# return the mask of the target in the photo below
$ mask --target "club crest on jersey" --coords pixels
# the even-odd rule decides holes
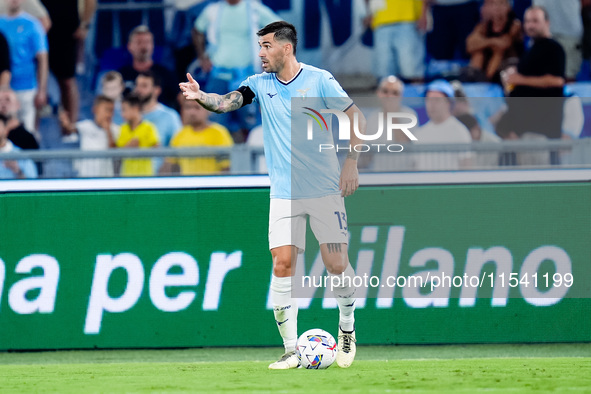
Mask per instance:
[[[308,88],[304,89],[297,89],[297,91],[300,95],[301,98],[305,98],[307,97],[307,93],[310,89],[311,88]]]

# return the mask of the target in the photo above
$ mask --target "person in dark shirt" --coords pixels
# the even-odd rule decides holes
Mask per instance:
[[[563,92],[565,81],[565,54],[560,44],[551,38],[549,17],[545,9],[541,7],[530,7],[525,14],[524,24],[525,34],[531,38],[532,44],[528,51],[521,58],[516,71],[506,76],[506,83],[513,88],[510,93],[510,97],[563,97]]]
[[[79,93],[75,76],[78,53],[79,41],[86,38],[90,24],[96,5],[96,0],[84,0],[84,15],[79,15],[78,0],[41,0],[51,18],[52,24],[47,36],[49,48],[49,68],[58,81],[61,95],[61,104],[70,117],[72,124],[78,120],[79,108]]]
[[[7,118],[6,125],[8,129],[8,139],[16,146],[22,149],[39,149],[39,145],[33,134],[26,130],[22,122],[18,118],[17,114],[20,106],[18,99],[14,91],[5,85],[4,87],[0,87],[0,115],[1,115]]]
[[[140,73],[149,71],[158,76],[162,82],[163,91],[159,99],[160,102],[171,107],[175,106],[177,90],[171,87],[178,86],[173,72],[164,66],[160,64],[155,63],[153,59],[154,47],[154,36],[146,25],[139,25],[130,32],[127,49],[132,56],[132,64],[126,65],[122,67],[118,70],[122,76],[127,88],[133,89],[137,77]]]
[[[507,102],[509,109],[509,118],[513,123],[515,131],[519,137],[525,133],[537,133],[549,138],[561,138],[562,133],[561,128],[563,113],[563,93],[565,82],[565,52],[559,43],[551,38],[549,17],[545,9],[535,5],[526,11],[524,19],[524,27],[526,35],[530,37],[532,45],[522,57],[517,66],[509,69],[502,73],[502,79],[509,96]]]
[[[5,36],[0,32],[0,86],[8,86],[10,82],[11,77],[10,64],[10,53],[8,43]]]

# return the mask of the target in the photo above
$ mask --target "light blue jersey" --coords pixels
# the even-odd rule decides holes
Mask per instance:
[[[162,146],[169,146],[170,141],[175,134],[181,130],[182,126],[180,115],[175,110],[160,103],[158,103],[154,109],[143,114],[143,118],[148,121],[153,123],[156,127],[160,138],[160,142]]]
[[[320,152],[319,144],[334,144],[330,125],[323,128],[316,126],[312,140],[307,139],[307,130],[308,118],[303,112],[311,112],[305,108],[311,108],[319,113],[323,109],[329,109],[345,111],[353,105],[352,101],[332,75],[326,71],[301,63],[301,70],[289,83],[280,82],[274,73],[263,73],[254,75],[246,79],[241,85],[250,89],[261,106],[265,155],[269,172],[271,187],[270,198],[294,199],[323,197],[340,193],[339,189],[340,167],[334,150],[325,150]],[[324,114],[324,118],[329,124],[331,116]],[[292,104],[295,112],[292,119]]]
[[[29,90],[37,88],[37,75],[36,56],[40,53],[47,53],[48,47],[46,35],[40,22],[32,16],[23,12],[14,17],[4,15],[0,16],[0,30],[5,36],[9,44],[11,64],[11,71],[12,75],[11,84],[12,89],[16,91]]]

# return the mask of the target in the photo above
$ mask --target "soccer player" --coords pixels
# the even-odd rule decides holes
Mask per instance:
[[[276,322],[285,347],[285,354],[277,361],[269,365],[269,369],[286,369],[297,368],[299,364],[295,351],[297,336],[297,304],[291,295],[292,287],[291,278],[297,255],[305,246],[306,219],[310,216],[310,225],[319,243],[323,261],[329,274],[352,279],[354,273],[347,256],[348,234],[346,228],[346,216],[343,197],[353,194],[358,187],[357,151],[350,149],[339,176],[339,164],[334,150],[311,149],[301,137],[301,133],[291,133],[291,104],[294,97],[323,98],[317,101],[327,109],[344,111],[353,126],[354,112],[358,113],[359,132],[365,133],[365,118],[332,75],[326,71],[298,62],[296,58],[297,36],[294,26],[284,21],[271,23],[257,32],[260,47],[259,56],[264,72],[247,78],[238,89],[223,95],[202,92],[198,83],[188,74],[188,82],[181,83],[180,87],[186,99],[195,100],[205,108],[218,114],[236,110],[256,100],[261,106],[264,134],[264,144],[271,186],[270,195],[269,245],[273,263],[271,294]],[[343,280],[333,289],[339,308],[339,326],[337,364],[346,369],[353,361],[356,353],[354,319],[355,290],[350,281]],[[350,147],[354,147],[361,140],[351,131]],[[320,138],[329,138],[332,143],[332,135],[325,131]]]

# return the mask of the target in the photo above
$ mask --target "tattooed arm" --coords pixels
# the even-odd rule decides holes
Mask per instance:
[[[217,113],[223,113],[233,111],[241,108],[243,101],[243,97],[241,93],[237,91],[233,91],[224,95],[220,95],[212,93],[206,93],[200,90],[200,86],[193,78],[190,74],[187,74],[188,82],[180,83],[179,86],[184,96],[188,100],[195,100],[207,110]]]
[[[212,93],[206,94],[208,93],[201,92],[201,97],[194,99],[206,109],[213,112],[218,113],[224,113],[236,110],[241,108],[243,101],[243,97],[241,93],[237,91],[233,91],[224,95],[220,95]]]

